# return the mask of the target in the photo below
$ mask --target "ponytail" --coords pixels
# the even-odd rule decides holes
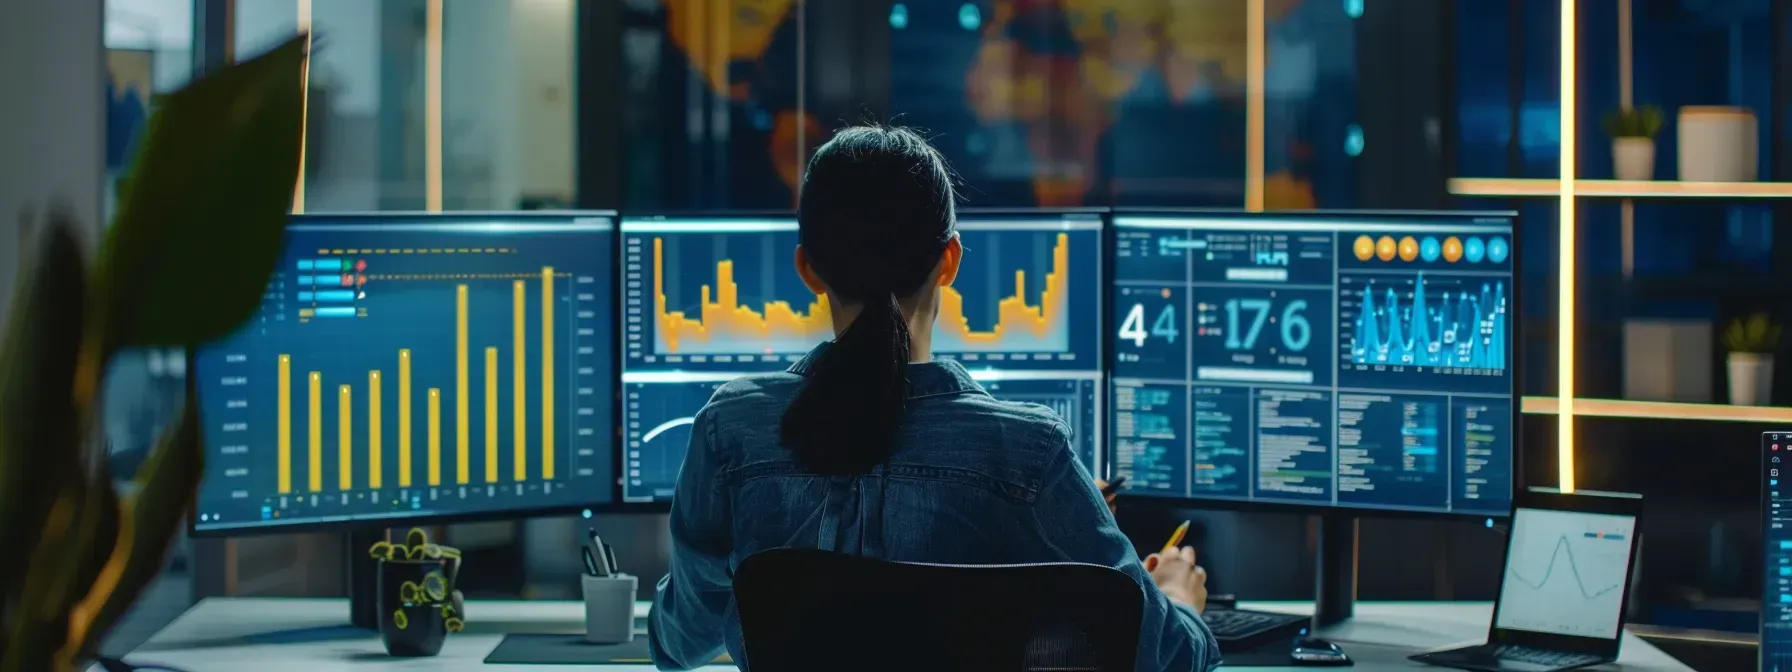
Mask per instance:
[[[823,475],[863,474],[885,460],[894,451],[906,411],[907,385],[906,375],[910,356],[910,333],[894,292],[885,292],[883,300],[869,299],[847,329],[813,361],[806,381],[787,409],[781,424],[781,438],[801,467]]]

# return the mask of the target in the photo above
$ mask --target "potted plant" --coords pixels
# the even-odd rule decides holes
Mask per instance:
[[[1770,400],[1774,359],[1781,332],[1780,326],[1772,323],[1765,313],[1757,313],[1747,318],[1734,320],[1723,333],[1723,341],[1727,352],[1727,365],[1729,377],[1729,390],[1731,405],[1766,406]]]
[[[1663,118],[1660,109],[1650,105],[1620,109],[1609,114],[1605,120],[1606,131],[1612,139],[1614,175],[1618,180],[1653,180],[1655,146],[1653,140],[1662,127]]]
[[[303,102],[302,80],[310,42],[302,34],[261,56],[223,68],[170,95],[152,112],[97,257],[89,264],[67,209],[57,209],[33,225],[39,251],[24,262],[0,351],[0,472],[0,611],[0,672],[66,672],[87,667],[102,640],[165,565],[167,550],[195,497],[203,461],[196,410],[189,393],[180,416],[141,465],[132,484],[118,490],[102,456],[94,455],[102,375],[113,355],[126,348],[185,348],[230,334],[254,314],[276,265],[298,172]]]

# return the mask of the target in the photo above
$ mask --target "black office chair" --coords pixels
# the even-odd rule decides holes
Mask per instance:
[[[745,558],[734,577],[734,593],[739,611],[747,666],[754,672],[784,672],[792,670],[974,670],[982,672],[1029,670],[1129,672],[1134,669],[1143,609],[1144,592],[1132,578],[1110,567],[1070,563],[982,566],[897,563],[812,549],[773,549]]]

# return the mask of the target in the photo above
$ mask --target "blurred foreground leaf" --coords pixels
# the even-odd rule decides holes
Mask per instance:
[[[279,252],[299,170],[307,37],[300,35],[259,57],[205,77],[166,98],[151,117],[141,150],[121,198],[120,214],[102,248],[99,283],[107,315],[105,353],[128,346],[177,346],[204,342],[228,334],[256,311]]]

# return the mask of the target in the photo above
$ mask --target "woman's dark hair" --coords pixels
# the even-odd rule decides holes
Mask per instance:
[[[781,440],[807,470],[825,474],[863,474],[884,460],[894,448],[906,411],[910,333],[897,301],[917,294],[935,279],[934,271],[953,234],[956,213],[953,177],[941,155],[915,132],[898,127],[853,127],[842,130],[818,150],[809,163],[799,201],[800,243],[812,268],[827,285],[832,300],[857,304],[862,308],[851,324],[811,365],[807,380],[785,413],[781,427]]]

